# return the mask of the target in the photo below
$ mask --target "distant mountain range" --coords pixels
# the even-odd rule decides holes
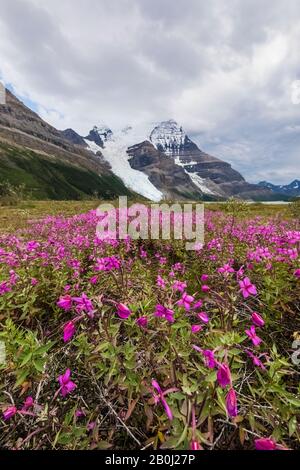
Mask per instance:
[[[135,127],[128,126],[120,130],[112,130],[107,126],[94,126],[87,136],[82,136],[72,129],[60,131],[47,123],[26,106],[7,90],[7,100],[5,105],[0,105],[0,181],[8,180],[15,184],[24,183],[33,198],[70,199],[80,199],[97,193],[99,197],[110,198],[120,195],[134,196],[137,194],[154,201],[165,199],[180,200],[224,200],[231,196],[255,200],[271,200],[276,198],[274,189],[262,183],[258,185],[248,183],[231,165],[202,151],[174,120],[165,121],[147,126],[143,124]]]
[[[269,182],[265,181],[259,182],[259,186],[270,190],[275,194],[284,199],[289,199],[295,197],[300,197],[300,180],[296,179],[289,184],[285,185],[275,185]]]

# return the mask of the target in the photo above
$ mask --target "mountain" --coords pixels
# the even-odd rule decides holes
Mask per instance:
[[[88,137],[87,135],[86,139],[97,144],[99,147],[104,148],[104,143],[108,141],[112,136],[112,132],[109,128],[104,126],[100,128],[101,127],[94,126],[94,128],[90,131]]]
[[[68,129],[61,131],[61,134],[65,140],[67,140],[73,144],[85,147],[87,147],[87,145],[82,137],[76,132],[73,129],[69,128]]]
[[[231,196],[255,200],[265,200],[274,199],[274,191],[267,186],[250,184],[229,164],[202,151],[174,120],[165,121],[147,126],[142,123],[136,126],[127,126],[119,131],[112,130],[106,125],[94,126],[85,138],[71,128],[60,131],[43,120],[7,90],[5,105],[0,105],[0,182],[7,180],[16,185],[24,182],[27,191],[33,198],[70,199],[78,199],[90,196],[96,193],[102,198],[113,198],[119,195],[140,195],[153,201],[159,201],[163,199],[180,200],[224,200]]]
[[[131,191],[127,189],[121,180],[113,174],[108,164],[99,151],[95,156],[85,148],[86,143],[78,134],[71,129],[60,131],[47,123],[15,97],[10,91],[6,90],[6,103],[0,105],[0,181],[9,181],[13,184],[17,185],[21,183],[25,183],[25,189],[33,198],[42,199],[79,199],[96,194],[104,198],[110,198],[120,195],[132,195]]]
[[[258,183],[260,187],[266,188],[270,190],[275,194],[282,198],[287,199],[294,197],[300,197],[300,180],[294,179],[290,184],[286,185],[275,185],[266,181],[263,181]]]
[[[151,199],[158,200],[162,198],[173,199],[202,199],[206,200],[225,199],[231,196],[255,200],[265,200],[272,199],[273,195],[269,189],[246,182],[242,176],[227,163],[200,150],[179,125],[173,120],[168,120],[147,129],[135,129],[130,126],[116,133],[106,127],[93,127],[85,141],[94,155],[100,150],[105,160],[110,164],[113,172],[121,178],[126,186]]]

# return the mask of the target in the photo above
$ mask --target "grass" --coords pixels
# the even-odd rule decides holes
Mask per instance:
[[[42,201],[32,200],[24,201],[15,206],[0,206],[0,232],[10,233],[20,228],[24,228],[28,225],[28,221],[40,219],[48,215],[62,215],[67,217],[86,212],[97,208],[101,202],[109,202],[102,200],[94,200],[68,201],[60,201],[46,200]],[[257,203],[248,206],[248,215],[256,216],[287,218],[289,214],[287,205],[266,205]],[[205,205],[209,210],[216,211],[223,209],[223,204],[214,203]],[[118,200],[111,200],[112,203],[117,204]]]

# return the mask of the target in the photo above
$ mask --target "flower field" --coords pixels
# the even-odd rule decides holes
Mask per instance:
[[[300,365],[293,345],[300,336],[299,314],[300,306],[300,234],[296,220],[254,215],[235,217],[224,211],[207,210],[205,216],[205,244],[196,251],[186,251],[183,241],[135,240],[102,240],[96,236],[97,214],[92,210],[83,214],[65,217],[53,215],[28,223],[26,228],[0,235],[0,341],[6,356],[1,363],[0,406],[0,448],[5,449],[231,449],[275,450],[299,449]]]

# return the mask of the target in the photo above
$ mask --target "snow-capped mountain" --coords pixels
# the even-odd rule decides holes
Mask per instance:
[[[159,124],[154,128],[150,134],[150,141],[155,145],[157,149],[169,155],[178,152],[183,149],[185,143],[186,135],[182,128],[173,120],[164,121]]]
[[[84,139],[90,140],[88,141],[95,142],[99,147],[103,148],[104,147],[104,143],[110,140],[112,136],[112,132],[111,129],[106,126],[100,126],[102,127],[94,126],[92,130],[90,131],[88,136]]]
[[[95,126],[90,132],[88,137],[85,138],[85,142],[94,154],[101,153],[105,160],[109,163],[114,174],[120,178],[128,188],[133,189],[139,194],[153,201],[160,201],[164,194],[156,187],[151,182],[146,174],[131,167],[127,151],[130,146],[138,141],[139,135],[129,126],[114,134],[109,128],[102,129]]]
[[[275,185],[269,182],[265,181],[259,182],[259,186],[270,189],[272,192],[285,197],[299,197],[300,195],[300,180],[296,179],[289,184],[285,185]]]
[[[94,127],[84,140],[90,150],[95,154],[101,154],[110,165],[113,172],[122,179],[127,187],[154,201],[158,201],[164,198],[177,199],[225,199],[232,195],[246,199],[268,199],[271,194],[270,190],[259,186],[247,183],[243,177],[227,163],[202,151],[189,137],[181,126],[172,120],[150,125],[128,126],[119,131],[115,131],[106,126]]]

